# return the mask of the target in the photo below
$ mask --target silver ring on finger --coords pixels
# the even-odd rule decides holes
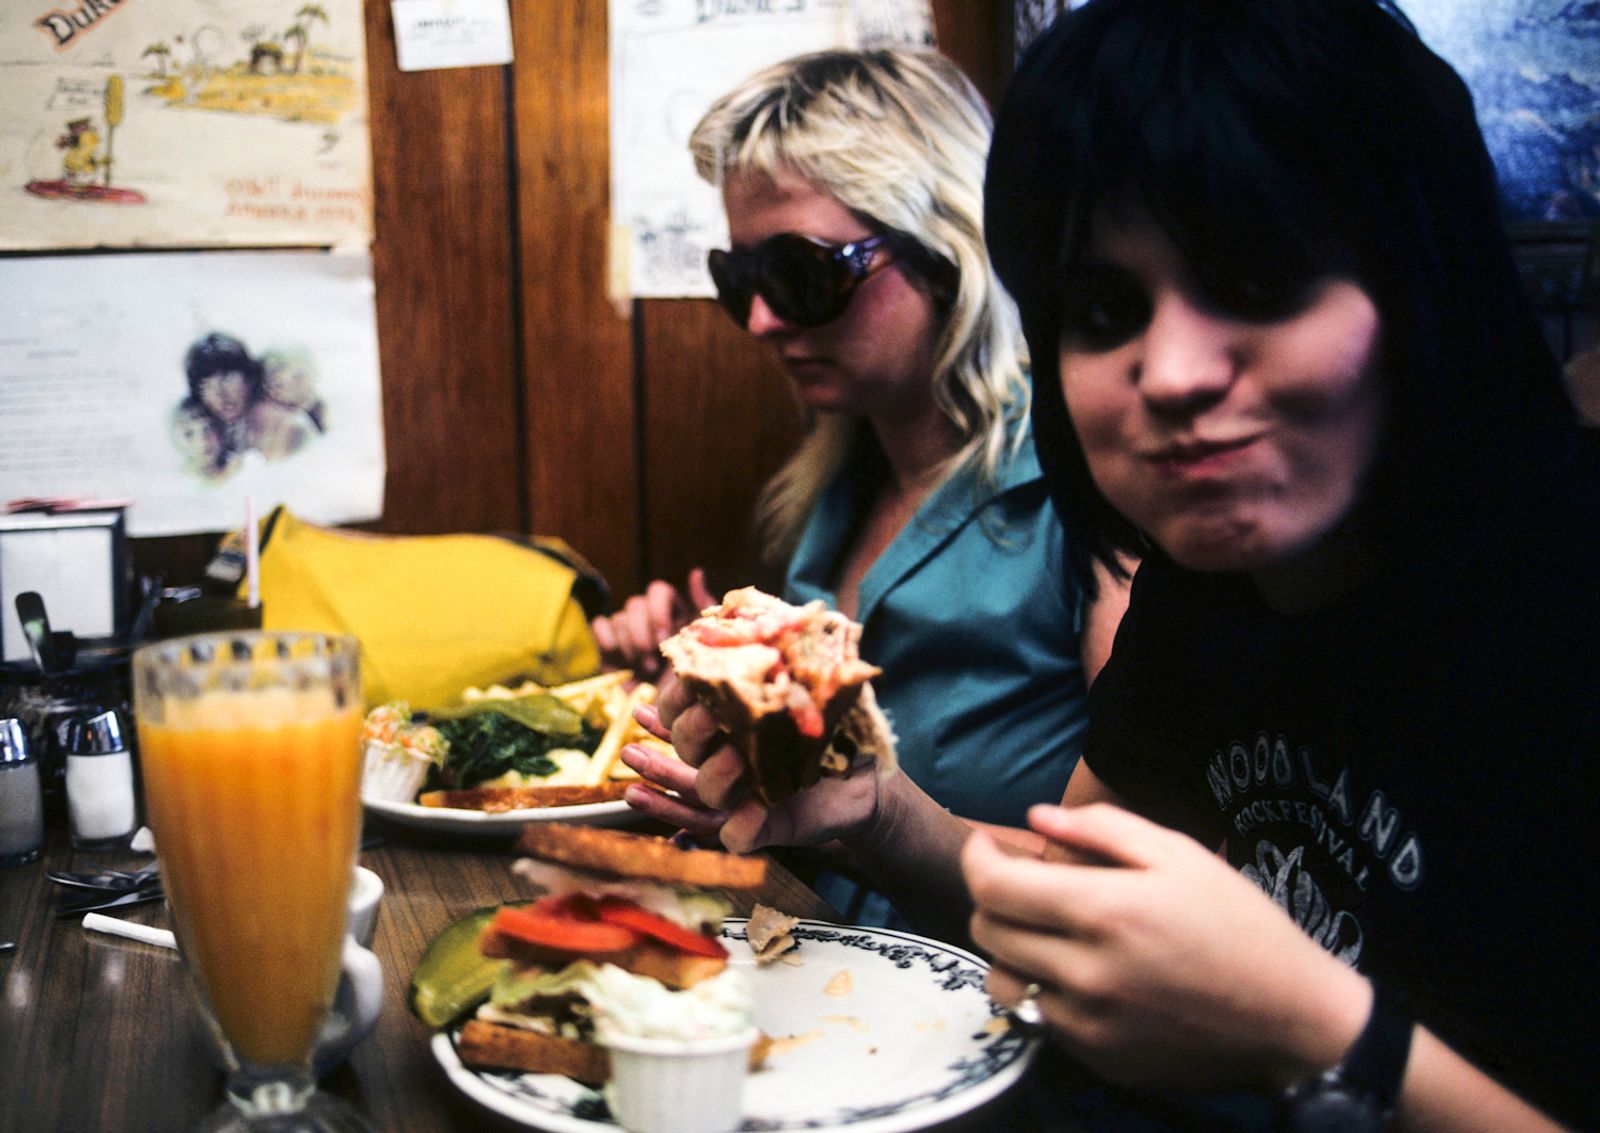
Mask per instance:
[[[1024,988],[1020,999],[1010,1010],[1011,1017],[1025,1028],[1038,1028],[1044,1026],[1044,1018],[1036,998],[1042,993],[1043,989],[1038,982],[1030,982]]]

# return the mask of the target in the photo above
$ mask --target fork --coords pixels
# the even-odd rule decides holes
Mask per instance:
[[[48,872],[46,876],[53,882],[68,888],[102,891],[131,891],[142,887],[158,879],[158,865],[153,864],[132,872],[106,868],[81,872]]]
[[[62,917],[120,907],[136,905],[164,899],[164,890],[157,884],[126,892],[114,893],[107,891],[102,895],[86,895],[74,900],[61,902],[55,912]]]

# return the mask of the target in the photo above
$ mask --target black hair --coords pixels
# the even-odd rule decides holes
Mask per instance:
[[[1576,461],[1578,432],[1557,365],[1523,291],[1500,217],[1493,172],[1465,85],[1393,9],[1369,0],[1095,0],[1058,20],[1026,53],[999,109],[986,182],[986,236],[999,276],[1018,302],[1035,370],[1034,421],[1039,455],[1068,529],[1088,529],[1089,551],[1110,564],[1114,550],[1142,551],[1141,535],[1095,489],[1066,413],[1058,376],[1060,273],[1079,254],[1095,209],[1126,204],[1146,212],[1185,258],[1203,288],[1225,293],[1265,277],[1347,272],[1374,297],[1381,321],[1388,427],[1359,504],[1363,526],[1392,553],[1432,525],[1467,525],[1464,508]]]
[[[200,394],[200,385],[204,378],[218,374],[236,372],[245,377],[253,400],[261,386],[263,378],[263,365],[252,356],[241,341],[227,334],[213,332],[192,344],[186,354],[185,369],[190,392],[197,399]]]

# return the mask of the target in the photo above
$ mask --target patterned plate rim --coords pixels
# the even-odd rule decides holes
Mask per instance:
[[[904,1133],[934,1125],[971,1110],[998,1096],[1020,1079],[1038,1052],[1039,1038],[1003,1030],[977,1043],[947,1067],[951,1076],[935,1089],[865,1108],[846,1110],[842,1120],[829,1116],[817,1118],[745,1118],[739,1133],[780,1133],[803,1130],[815,1133]],[[431,1050],[453,1085],[481,1105],[526,1127],[554,1133],[614,1133],[618,1129],[597,1093],[558,1077],[470,1070],[456,1056],[453,1031],[435,1034]],[[988,965],[971,953],[954,946],[897,930],[836,925],[804,920],[793,932],[798,939],[877,953],[901,970],[924,966],[940,990],[957,991],[983,987]],[[747,919],[729,918],[722,933],[728,939],[744,941]],[[576,1104],[546,1090],[541,1081],[569,1095],[578,1090]],[[1003,1016],[1003,1008],[990,1004],[991,1017]]]

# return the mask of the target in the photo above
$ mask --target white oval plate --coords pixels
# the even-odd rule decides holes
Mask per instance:
[[[363,797],[363,803],[368,810],[386,819],[405,826],[443,833],[490,835],[515,834],[527,823],[552,821],[598,825],[616,825],[630,820],[634,813],[623,800],[559,807],[521,809],[494,813],[467,809],[430,807],[372,797]]]
[[[899,1133],[943,1122],[994,1098],[1018,1080],[1036,1054],[1040,1040],[1011,1031],[984,989],[986,963],[964,950],[907,933],[804,921],[796,930],[798,966],[780,962],[757,968],[744,944],[746,921],[729,919],[722,935],[735,941],[733,962],[748,969],[755,995],[757,1026],[780,1042],[763,1070],[747,1078],[742,1130],[839,1130],[851,1133]],[[431,1049],[452,1083],[475,1102],[526,1127],[558,1133],[614,1133],[618,1129],[597,1092],[563,1077],[473,1070],[462,1065],[449,1031],[433,1038]]]

